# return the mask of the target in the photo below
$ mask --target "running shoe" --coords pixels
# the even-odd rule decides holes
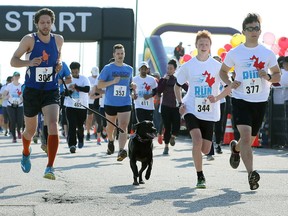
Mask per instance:
[[[46,154],[47,152],[47,144],[41,144],[41,148]]]
[[[175,141],[176,137],[173,135],[172,135],[169,142],[171,146],[174,146],[175,145]]]
[[[17,132],[17,136],[19,140],[20,139],[22,138],[21,132]]]
[[[163,155],[168,155],[169,153],[169,147],[164,147]]]
[[[46,167],[44,174],[44,176],[43,177],[47,179],[54,180],[56,179],[54,174],[54,170],[53,167],[48,167],[50,166]]]
[[[199,177],[197,181],[196,188],[203,189],[207,188],[206,187],[206,181],[204,176],[200,177]]]
[[[216,148],[216,153],[218,154],[222,154],[223,153],[220,145],[219,144]]]
[[[123,161],[127,156],[127,151],[123,149],[121,151],[120,149],[117,159],[117,161]]]
[[[214,159],[215,158],[211,155],[207,155],[207,161],[213,161]]]
[[[99,138],[101,137],[97,138],[97,145],[101,145],[101,138]]]
[[[76,151],[76,146],[70,146],[70,153],[75,153]]]
[[[115,149],[114,145],[114,141],[110,141],[109,139],[108,144],[107,154],[109,155],[113,154]]]
[[[31,164],[30,157],[32,150],[31,146],[29,149],[30,154],[27,156],[25,156],[22,152],[21,167],[23,172],[25,173],[29,173],[31,169]]]
[[[84,144],[84,142],[80,142],[79,141],[78,146],[79,149],[83,148]]]
[[[33,138],[33,141],[36,145],[38,142],[38,136],[35,135]]]
[[[249,183],[250,187],[251,190],[255,190],[258,189],[259,185],[258,182],[260,179],[260,175],[256,172],[258,171],[253,171],[249,173],[248,178]]]
[[[230,157],[230,166],[234,169],[238,168],[238,167],[240,163],[240,153],[235,151],[235,147],[237,143],[237,141],[236,140],[232,140],[230,143],[231,156]]]
[[[88,132],[86,136],[86,141],[90,141],[90,134]]]

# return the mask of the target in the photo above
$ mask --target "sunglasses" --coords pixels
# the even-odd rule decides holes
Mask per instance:
[[[258,26],[254,26],[256,27],[247,27],[243,30],[246,31],[251,32],[255,31],[256,32],[260,31],[260,27]]]

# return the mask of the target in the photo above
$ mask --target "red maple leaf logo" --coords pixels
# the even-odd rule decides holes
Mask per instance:
[[[202,75],[207,76],[205,81],[208,85],[209,87],[213,87],[212,86],[215,82],[215,77],[211,77],[211,73],[208,73],[207,69]]]
[[[16,92],[18,95],[19,96],[23,93],[18,89],[16,89]]]
[[[250,57],[250,60],[255,60],[253,66],[258,70],[260,70],[264,68],[265,62],[260,61],[259,63],[259,58],[257,58],[254,54],[251,59]]]
[[[147,91],[151,90],[149,89],[152,87],[147,84],[149,83],[144,82],[144,87],[146,90]]]

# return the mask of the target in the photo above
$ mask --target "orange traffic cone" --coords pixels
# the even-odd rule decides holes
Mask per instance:
[[[234,140],[234,131],[232,125],[231,114],[228,114],[227,117],[227,121],[225,131],[223,143],[225,145],[229,145],[232,140]]]
[[[256,136],[254,141],[252,145],[250,146],[255,147],[260,147],[261,146],[259,141],[258,134],[256,135],[258,136]]]

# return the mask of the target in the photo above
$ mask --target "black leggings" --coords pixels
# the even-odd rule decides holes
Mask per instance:
[[[215,123],[214,128],[215,136],[215,140],[216,144],[220,144],[223,140],[225,129],[226,127],[227,115],[225,111],[226,111],[226,102],[220,104],[220,120]]]
[[[68,145],[69,147],[74,146],[76,146],[77,142],[77,137],[79,142],[80,143],[84,143],[84,128],[83,126],[86,119],[87,111],[86,109],[80,109],[68,107],[66,107],[66,114],[68,126],[68,133],[67,137]]]
[[[24,117],[23,111],[23,107],[19,107],[15,108],[11,106],[7,106],[7,110],[9,117],[10,131],[12,134],[13,139],[16,139],[16,134],[15,130],[17,126],[17,132],[20,132],[20,130],[23,126]]]
[[[177,136],[179,132],[180,128],[180,116],[179,109],[178,107],[174,108],[169,107],[164,105],[161,105],[161,113],[164,129],[165,127],[164,138],[164,143],[168,145],[171,137],[171,135]]]
[[[101,133],[103,130],[103,128],[106,128],[107,124],[107,123],[106,119],[96,114],[95,115],[95,116],[97,124],[97,133]],[[104,107],[100,107],[99,106],[98,111],[101,115],[105,117],[105,112]]]

